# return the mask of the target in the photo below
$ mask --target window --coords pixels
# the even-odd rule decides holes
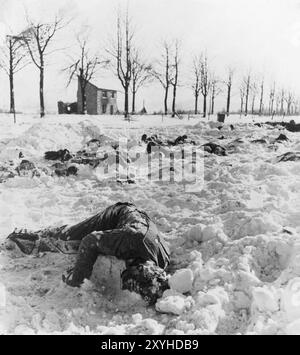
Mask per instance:
[[[105,91],[103,91],[103,95],[102,93],[103,98],[107,98],[107,92]]]
[[[115,98],[115,92],[112,92],[111,95],[112,98]]]
[[[107,105],[103,104],[102,107],[102,113],[105,114],[106,114],[107,109]]]

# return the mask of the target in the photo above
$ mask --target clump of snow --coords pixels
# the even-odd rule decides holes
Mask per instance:
[[[273,288],[269,288],[265,287],[258,287],[253,289],[253,302],[252,306],[257,309],[261,312],[275,312],[279,310],[279,299],[275,289]]]
[[[172,290],[176,291],[183,294],[187,293],[192,290],[194,277],[193,273],[191,269],[182,269],[177,271],[174,275],[173,274],[169,280],[169,284]]]
[[[300,278],[298,277],[289,281],[288,285],[283,289],[282,298],[282,305],[281,303],[282,308],[285,312],[289,320],[296,320],[300,318]]]
[[[202,242],[203,238],[202,240],[203,231],[205,227],[205,225],[201,224],[197,224],[191,228],[187,234],[187,238],[193,241]]]
[[[5,284],[4,286],[1,282],[0,284],[0,308],[5,308],[6,304],[6,289]]]
[[[193,300],[191,297],[187,297],[175,291],[170,290],[166,290],[162,298],[156,303],[156,309],[158,312],[165,313],[170,313],[176,315],[180,315],[182,314],[191,308],[193,304]]]

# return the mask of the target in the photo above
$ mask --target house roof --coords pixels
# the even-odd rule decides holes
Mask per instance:
[[[107,91],[116,92],[118,91],[114,89],[102,88],[101,88],[90,82],[88,83],[97,89],[97,90],[102,91]]]

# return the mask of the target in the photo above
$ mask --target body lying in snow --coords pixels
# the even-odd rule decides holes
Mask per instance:
[[[210,154],[214,154],[220,156],[225,156],[227,155],[226,150],[225,148],[217,144],[211,142],[203,145],[204,149],[204,151],[210,153]]]
[[[295,161],[300,161],[300,152],[289,152],[282,155],[277,158],[277,162],[282,162]]]
[[[190,141],[186,135],[185,135],[177,137],[174,141],[169,140],[165,141],[160,140],[157,135],[153,135],[149,137],[145,134],[141,137],[141,141],[147,145],[147,153],[151,155],[152,149],[154,147],[158,147],[156,146],[163,147],[169,147],[176,146],[184,144],[189,144],[196,145],[195,141],[191,140]]]
[[[170,261],[170,254],[165,242],[154,224],[146,213],[138,209],[135,205],[128,203],[118,203],[92,217],[71,227],[65,226],[47,229],[32,233],[25,231],[14,231],[9,237],[5,247],[9,249],[17,245],[23,253],[29,255],[35,252],[59,252],[68,253],[76,251],[78,255],[76,263],[73,269],[63,276],[63,280],[70,286],[79,287],[85,279],[90,279],[97,256],[104,255],[114,256],[126,262],[126,269],[122,274],[122,288],[139,293],[149,305],[153,305],[168,287],[168,275],[164,272]]]

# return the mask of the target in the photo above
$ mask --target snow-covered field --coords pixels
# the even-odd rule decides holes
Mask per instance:
[[[184,134],[198,143],[215,142],[231,149],[227,157],[205,154],[204,165],[205,184],[202,190],[189,194],[182,183],[166,184],[151,183],[122,185],[104,179],[97,169],[82,166],[77,177],[55,177],[44,175],[37,177],[15,177],[0,184],[0,242],[16,227],[39,229],[47,226],[77,222],[116,202],[131,201],[147,211],[167,238],[172,252],[171,273],[177,272],[172,279],[173,290],[167,292],[154,308],[147,308],[137,295],[120,291],[119,276],[121,264],[107,258],[99,261],[95,268],[94,282],[86,282],[81,289],[72,289],[61,282],[61,274],[74,262],[74,256],[51,254],[28,257],[10,254],[6,251],[0,252],[0,334],[33,334],[56,333],[71,334],[300,334],[300,162],[277,162],[276,158],[284,153],[300,151],[300,135],[275,128],[254,126],[252,118],[231,117],[220,132],[213,117],[210,122],[199,118],[164,119],[160,116],[140,117],[129,123],[118,117],[50,116],[43,120],[29,116],[18,116],[18,125],[14,125],[10,116],[1,115],[0,120],[0,165],[10,160],[18,162],[21,150],[25,158],[39,166],[47,163],[42,159],[45,151],[68,148],[72,153],[82,149],[89,140],[104,135],[113,141],[125,135],[134,143],[144,134],[156,133],[163,138],[173,139]],[[290,139],[281,143],[272,143],[282,132]],[[267,144],[250,142],[262,138],[267,139]],[[101,267],[102,281],[96,274]],[[235,129],[231,131],[230,124],[234,124]],[[226,139],[218,140],[222,135]]]

